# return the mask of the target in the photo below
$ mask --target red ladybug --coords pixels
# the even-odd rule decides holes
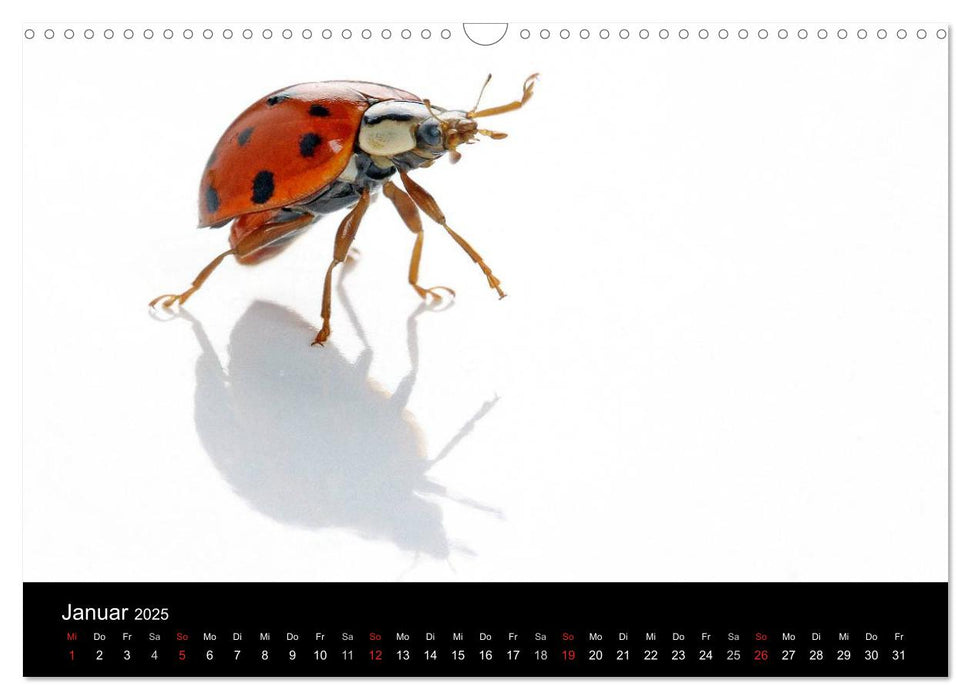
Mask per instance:
[[[254,103],[234,121],[219,140],[205,168],[199,191],[199,226],[217,228],[232,222],[229,249],[210,262],[182,294],[158,296],[149,305],[184,303],[230,253],[242,264],[255,264],[277,254],[320,217],[331,212],[352,207],[337,229],[333,258],[325,277],[321,315],[324,322],[313,344],[323,344],[330,334],[331,280],[334,267],[345,259],[373,192],[380,187],[415,236],[408,281],[421,297],[441,298],[434,290],[454,291],[445,287],[423,288],[417,282],[423,239],[419,209],[445,228],[486,275],[489,285],[503,298],[500,283],[478,253],[446,223],[445,217],[432,196],[409,177],[410,169],[429,166],[447,152],[457,161],[457,147],[474,140],[480,134],[499,140],[506,135],[477,127],[476,119],[519,109],[531,98],[536,74],[526,79],[521,99],[501,106],[479,110],[477,105],[470,112],[443,110],[409,92],[372,82],[334,81],[299,84],[276,91]],[[390,181],[395,173],[402,180],[404,191]]]

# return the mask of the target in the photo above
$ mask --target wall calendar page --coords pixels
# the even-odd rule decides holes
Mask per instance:
[[[949,676],[949,102],[952,26],[945,22],[827,21],[327,21],[87,21],[82,15],[21,26],[23,179],[23,675],[29,677],[558,677],[692,678],[943,677]]]

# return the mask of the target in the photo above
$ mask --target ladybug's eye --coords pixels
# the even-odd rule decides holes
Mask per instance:
[[[439,149],[443,147],[442,138],[442,131],[437,120],[431,119],[427,119],[417,128],[417,139],[420,145]]]

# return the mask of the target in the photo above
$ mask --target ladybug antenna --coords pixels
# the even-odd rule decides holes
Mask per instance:
[[[445,125],[445,122],[434,112],[431,104],[428,99],[424,99],[423,103],[426,107],[432,117],[436,119],[440,124]]]
[[[483,84],[477,99],[474,107],[472,108],[471,113],[475,113],[477,111],[485,90],[492,78],[492,74],[490,72],[486,78]]]

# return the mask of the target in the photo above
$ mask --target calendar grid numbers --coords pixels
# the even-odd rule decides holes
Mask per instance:
[[[947,584],[462,584],[447,593],[434,584],[25,584],[25,599],[32,621],[25,629],[25,675],[98,676],[940,676],[947,675]]]

